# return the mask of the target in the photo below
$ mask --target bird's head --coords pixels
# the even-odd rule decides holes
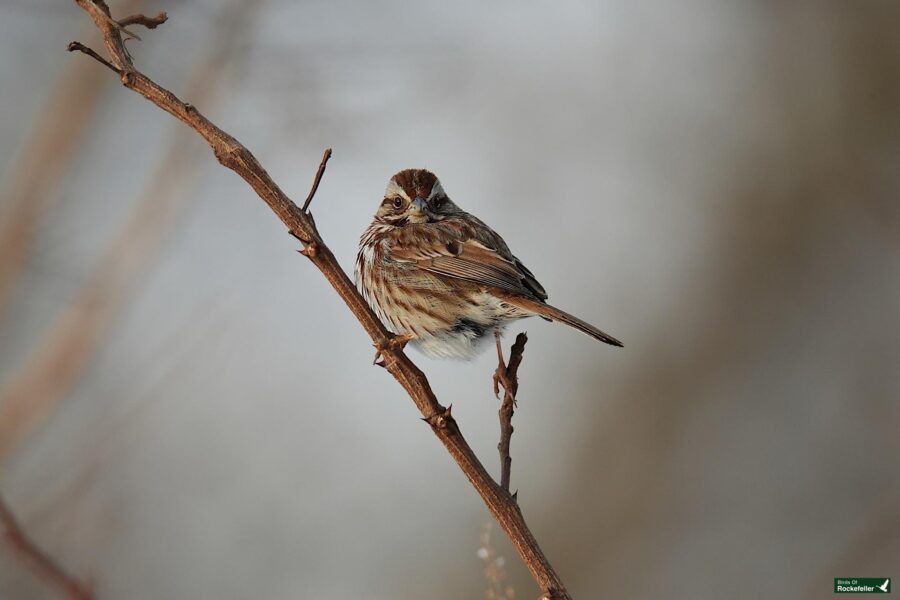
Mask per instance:
[[[429,171],[422,169],[406,169],[395,174],[389,181],[382,201],[375,216],[382,222],[397,226],[402,226],[408,223],[422,223],[439,221],[446,218],[464,213],[447,196],[436,176]]]

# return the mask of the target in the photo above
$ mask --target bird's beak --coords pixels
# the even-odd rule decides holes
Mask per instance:
[[[416,197],[411,204],[414,214],[425,214],[427,205],[426,201],[420,197]]]

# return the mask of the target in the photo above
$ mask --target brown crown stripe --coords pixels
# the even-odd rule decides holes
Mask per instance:
[[[410,199],[417,197],[428,198],[437,179],[435,175],[429,171],[422,169],[407,169],[396,173],[392,179],[403,189]]]

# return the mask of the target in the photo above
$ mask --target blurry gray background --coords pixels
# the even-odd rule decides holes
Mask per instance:
[[[169,11],[170,23],[129,43],[138,67],[191,102],[248,146],[295,201],[304,199],[324,146],[336,150],[312,209],[320,229],[346,270],[391,173],[415,165],[435,170],[452,199],[493,226],[547,287],[553,302],[625,340],[625,350],[610,349],[568,329],[538,320],[519,323],[529,334],[515,423],[512,481],[530,525],[573,594],[580,598],[827,598],[835,576],[900,576],[900,5],[894,0],[847,2],[259,2],[236,18],[239,2],[112,2],[113,13]],[[376,598],[482,598],[487,585],[476,550],[488,512],[395,381],[371,364],[373,350],[362,330],[275,217],[241,180],[218,165],[201,140],[86,57],[64,52],[72,38],[102,48],[86,16],[70,2],[0,2],[0,222],[19,231],[21,261],[9,260],[0,303],[0,490],[35,539],[74,574],[94,581],[99,598]],[[492,353],[470,363],[430,361],[411,352],[483,461],[496,474],[497,402],[490,392]],[[55,597],[5,549],[0,554],[0,598],[32,599]],[[539,592],[497,528],[492,536],[519,599]]]

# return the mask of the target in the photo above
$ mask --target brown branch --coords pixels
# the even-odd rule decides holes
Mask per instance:
[[[310,204],[317,191],[328,161],[332,155],[332,148],[327,148],[324,153],[319,166],[309,193],[305,201],[301,210],[306,213]]]
[[[87,12],[103,35],[111,63],[119,69],[122,83],[189,126],[208,142],[220,163],[242,177],[287,227],[304,245],[309,259],[322,273],[358,320],[382,355],[385,367],[407,392],[427,422],[479,494],[495,518],[509,537],[547,599],[570,598],[561,580],[541,550],[526,524],[519,508],[512,496],[492,479],[465,440],[449,410],[438,402],[424,374],[405,354],[399,345],[390,343],[392,336],[368,306],[321,237],[310,214],[303,211],[278,187],[252,153],[235,139],[212,123],[193,106],[184,102],[136,69],[125,50],[119,29],[109,24],[109,9],[102,0],[76,0],[77,4]]]
[[[104,65],[115,73],[120,74],[120,71],[113,65],[91,48],[77,41],[72,41],[67,46],[67,51],[71,52],[76,51],[81,52],[89,56]]]
[[[91,600],[93,596],[88,587],[69,574],[27,536],[3,498],[0,498],[0,523],[3,539],[13,552],[19,556],[37,575],[55,587],[59,593],[72,600]]]
[[[514,343],[511,348],[509,363],[505,365],[499,335],[497,337],[498,366],[493,377],[495,395],[499,395],[499,386],[502,385],[504,389],[504,397],[498,412],[500,423],[500,439],[498,446],[501,462],[501,486],[508,492],[510,488],[511,463],[510,448],[511,437],[514,431],[512,420],[516,403],[516,396],[518,389],[517,371],[522,361],[527,338],[527,333],[523,332],[518,334]],[[513,499],[517,495],[513,494]]]
[[[166,12],[160,12],[154,17],[148,17],[142,14],[131,15],[131,16],[118,20],[118,24],[124,27],[134,24],[140,25],[150,29],[154,29],[167,21],[168,17]]]

